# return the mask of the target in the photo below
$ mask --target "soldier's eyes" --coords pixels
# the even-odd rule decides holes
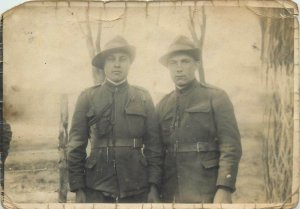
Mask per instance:
[[[192,60],[188,59],[182,59],[184,60],[176,61],[172,61],[172,60],[168,62],[168,65],[171,67],[180,66],[185,67],[189,66],[192,62]]]
[[[192,62],[192,61],[188,59],[185,59],[183,60],[182,61],[183,64],[188,64]]]
[[[116,58],[112,56],[109,56],[105,59],[109,62],[113,62],[117,61],[122,62],[126,62],[130,59],[128,57],[124,56],[125,57]]]
[[[115,60],[115,58],[111,56],[109,56],[106,58],[108,59],[106,60],[111,62]]]
[[[121,56],[120,61],[124,62],[129,60],[129,58],[125,56],[123,57],[122,58]]]

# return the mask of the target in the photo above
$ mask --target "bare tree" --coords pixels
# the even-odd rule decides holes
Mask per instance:
[[[91,59],[98,53],[101,51],[101,39],[102,27],[102,23],[101,19],[102,13],[101,9],[99,7],[99,19],[97,22],[97,32],[96,37],[94,42],[94,40],[92,32],[92,28],[90,18],[90,2],[88,2],[88,5],[85,12],[85,25],[87,33],[85,35],[86,41],[86,45]],[[101,84],[104,80],[105,76],[103,71],[98,69],[97,68],[93,66],[92,69],[92,73],[94,84]]]
[[[286,9],[265,8],[261,10],[260,20],[262,37],[261,54],[261,59],[264,72],[263,73],[264,82],[267,92],[265,106],[264,121],[266,125],[264,133],[263,153],[264,171],[264,175],[267,201],[274,202],[284,202],[292,193],[292,178],[293,134],[293,109],[294,99],[293,95],[294,53],[294,17],[291,18],[290,11]]]
[[[195,6],[193,9],[190,7],[188,8],[189,12],[189,20],[188,27],[193,40],[195,44],[200,50],[201,53],[200,54],[199,59],[200,65],[198,70],[199,76],[200,81],[204,83],[205,81],[205,75],[204,71],[202,54],[203,46],[205,38],[206,22],[206,17],[205,8],[203,5],[201,8],[201,16],[197,14],[199,13]]]

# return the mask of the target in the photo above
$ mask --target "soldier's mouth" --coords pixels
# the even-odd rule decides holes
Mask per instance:
[[[185,76],[176,76],[177,79],[181,79],[185,78]]]
[[[122,72],[120,71],[112,71],[112,73],[119,74]]]

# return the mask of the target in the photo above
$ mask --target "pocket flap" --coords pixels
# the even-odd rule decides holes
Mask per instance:
[[[173,118],[173,114],[172,113],[168,113],[170,114],[167,114],[163,117],[162,122],[165,121],[171,120]]]
[[[87,168],[91,168],[90,169],[94,167],[95,166],[97,161],[96,160],[95,158],[88,158],[85,163],[85,167]]]
[[[88,109],[90,110],[86,113],[86,115],[88,122],[89,126],[90,126],[94,125],[97,121],[98,120],[94,109],[90,108],[92,109]]]
[[[188,108],[184,111],[192,113],[201,112],[209,112],[211,108],[209,103],[207,102],[203,103],[200,103],[191,107]]]
[[[202,165],[206,168],[211,168],[215,167],[219,165],[219,159],[209,159],[211,160],[206,160],[202,161]]]
[[[130,103],[125,109],[126,114],[131,115],[136,115],[146,117],[146,112],[144,106],[141,104],[134,103]]]
[[[170,128],[173,118],[174,117],[170,114],[171,115],[167,115],[161,122],[162,131],[163,130],[167,131],[165,130],[170,130]]]
[[[95,112],[93,108],[90,108],[86,114],[86,116],[90,118],[91,117],[95,116]]]

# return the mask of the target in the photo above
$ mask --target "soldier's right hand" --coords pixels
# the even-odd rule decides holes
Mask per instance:
[[[85,203],[86,201],[86,196],[83,190],[81,189],[80,189],[76,191],[76,203]]]

